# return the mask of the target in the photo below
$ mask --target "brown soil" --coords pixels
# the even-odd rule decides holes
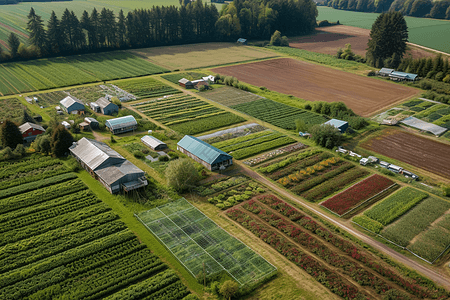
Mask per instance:
[[[362,147],[376,152],[386,156],[406,163],[444,177],[450,179],[450,145],[442,143],[410,133],[390,128],[384,131],[382,135],[373,138],[362,144]]]
[[[370,30],[349,26],[341,25],[339,26],[335,26],[316,28],[316,32],[311,35],[300,37],[290,39],[290,46],[296,48],[303,49],[309,51],[332,55],[336,54],[338,48],[344,49],[346,44],[350,43],[352,47],[353,52],[358,55],[365,56],[367,45],[369,38]],[[434,54],[430,52],[410,44],[405,55],[415,58],[427,57],[434,56]]]
[[[343,102],[357,114],[366,117],[383,108],[410,97],[418,93],[416,89],[384,81],[361,76],[310,63],[288,58],[277,59],[226,67],[215,68],[211,71],[225,75],[237,77],[241,81],[257,86],[262,86],[281,93],[288,94],[311,101]]]

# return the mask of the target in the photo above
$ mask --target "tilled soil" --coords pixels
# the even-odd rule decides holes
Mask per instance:
[[[224,75],[233,76],[239,80],[257,86],[263,86],[271,90],[286,94],[290,94],[309,101],[343,102],[357,114],[366,117],[394,103],[401,101],[418,93],[416,89],[401,85],[361,76],[310,63],[288,58],[271,60],[225,67],[216,68],[211,71]]]

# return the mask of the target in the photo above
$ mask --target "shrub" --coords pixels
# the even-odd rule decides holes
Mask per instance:
[[[169,161],[170,157],[169,159],[169,156],[159,156],[158,159],[158,161]]]
[[[439,81],[443,81],[445,74],[442,72],[438,72],[435,76],[435,80]]]
[[[442,81],[445,83],[450,83],[450,74],[447,74],[443,79]]]
[[[376,75],[375,71],[372,70],[368,72],[367,75],[368,76],[375,76]]]
[[[165,176],[167,180],[168,185],[172,187],[176,190],[180,192],[190,188],[194,186],[198,181],[198,172],[196,168],[190,159],[184,158],[186,159],[180,159],[172,161],[168,165],[165,171]]]

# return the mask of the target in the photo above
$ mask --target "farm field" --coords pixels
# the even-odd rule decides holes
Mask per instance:
[[[241,285],[254,283],[276,272],[276,268],[241,242],[230,235],[200,211],[183,198],[148,211],[140,213],[138,218],[166,247],[185,267],[195,278],[204,268],[207,275],[213,275],[225,270]]]
[[[236,43],[202,43],[200,44],[195,44],[145,48],[133,50],[129,50],[129,52],[147,60],[152,63],[163,67],[170,70],[182,70],[207,67],[232,63],[242,62],[280,56],[267,50],[244,46],[236,46]]]
[[[20,101],[16,98],[10,97],[12,98],[6,98],[0,99],[0,121],[2,121],[6,119],[10,119],[15,121],[19,123],[23,116],[23,108],[25,108]]]
[[[209,74],[201,72],[190,72],[186,71],[186,72],[177,73],[173,73],[165,75],[162,75],[161,77],[173,83],[178,85],[178,81],[183,78],[185,78],[192,81],[193,80],[202,79],[200,78],[205,77],[209,75]]]
[[[321,203],[322,206],[342,217],[347,214],[365,204],[368,202],[372,203],[380,198],[375,196],[382,194],[384,198],[387,194],[382,192],[387,192],[393,188],[396,184],[388,178],[376,174],[356,184],[344,191],[336,195]]]
[[[252,93],[235,88],[227,86],[222,86],[224,87],[217,88],[207,91],[203,92],[202,95],[206,98],[210,100],[221,104],[229,107],[231,106],[263,99],[263,97]]]
[[[175,273],[144,245],[136,237],[110,208],[92,193],[76,174],[72,173],[58,159],[33,155],[21,160],[1,163],[0,218],[0,243],[2,247],[0,261],[0,270],[2,277],[0,284],[0,299],[41,299],[48,296],[75,299],[103,299],[107,297],[123,299],[130,290],[134,291],[135,299],[154,298],[163,294],[169,295],[174,299],[182,299],[190,293]],[[143,291],[141,286],[147,286]]]
[[[373,232],[377,233],[388,240],[405,249],[432,263],[445,251],[450,244],[450,240],[448,236],[450,232],[450,221],[449,216],[450,202],[435,197],[431,197],[427,194],[411,188],[406,187],[373,206],[370,210],[365,211],[363,215],[353,218],[354,222]]]
[[[7,95],[67,86],[95,82],[167,72],[167,70],[158,66],[152,64],[121,50],[114,52],[89,54],[73,56],[43,59],[14,63],[7,63],[0,65],[0,95]]]
[[[425,170],[444,177],[450,180],[450,168],[447,167],[450,165],[450,145],[442,143],[423,137],[417,135],[392,128],[384,129],[382,134],[371,138],[358,145],[364,148],[376,152],[380,154]]]
[[[367,175],[368,172],[326,152],[314,149],[304,151],[275,162],[267,162],[256,170],[260,173],[288,189],[292,192],[312,202],[318,202],[324,198],[344,188],[354,182]]]
[[[223,110],[193,96],[184,95],[175,95],[171,97],[160,98],[132,104],[131,106],[138,110],[147,116],[165,125],[178,132],[185,134],[195,134],[245,121],[243,118],[227,111]]]
[[[434,49],[448,53],[450,53],[450,42],[446,36],[450,29],[450,22],[443,20],[421,18],[417,18],[405,16],[408,28],[409,42],[417,44]],[[356,12],[340,10],[336,10],[329,7],[319,6],[317,7],[319,14],[317,18],[319,20],[327,20],[331,22],[336,22],[338,19],[341,24],[370,30],[379,13],[370,13]]]
[[[216,68],[212,70],[217,73],[235,77],[239,80],[257,86],[264,86],[271,90],[286,94],[290,94],[309,101],[343,102],[357,114],[363,116],[368,116],[389,105],[417,94],[418,90],[412,88],[361,76],[310,63],[287,58],[266,61],[227,67]]]
[[[240,160],[269,150],[290,144],[294,143],[295,140],[287,136],[272,130],[266,130],[261,132],[250,134],[243,136],[212,144],[213,146],[222,150],[228,153],[233,156],[233,158]]]
[[[125,80],[117,81],[111,83],[113,84],[137,97],[137,99],[152,98],[182,93],[180,90],[171,87],[165,84],[160,81],[153,78],[138,78],[140,79]]]
[[[314,279],[330,289],[333,293],[344,298],[351,299],[355,298],[357,294],[364,295],[369,298],[376,298],[375,294],[382,294],[391,289],[397,289],[397,296],[401,298],[413,295],[420,298],[434,297],[443,292],[431,289],[425,285],[421,286],[420,282],[411,279],[392,270],[364,250],[325,228],[300,211],[272,195],[261,195],[254,198],[226,211],[227,216],[263,240],[299,267],[312,275]],[[323,276],[314,276],[319,272]]]
[[[364,57],[366,52],[367,44],[369,39],[370,29],[366,29],[343,25],[338,26],[322,27],[316,28],[316,33],[309,35],[300,37],[290,38],[290,47],[302,49],[309,51],[332,55],[336,55],[337,50],[340,48],[344,49],[346,44],[350,43],[353,52]],[[410,45],[405,55],[410,57],[417,58],[433,56],[433,54],[418,47]]]

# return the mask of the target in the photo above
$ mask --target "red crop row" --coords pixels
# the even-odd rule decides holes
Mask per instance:
[[[273,231],[268,227],[258,222],[247,214],[238,209],[231,209],[226,213],[229,217],[243,226],[265,242],[274,248],[295,264],[304,270],[322,284],[328,288],[334,293],[346,299],[352,299],[362,295],[355,286],[345,282],[339,275],[327,268],[320,262],[302,252],[299,248],[292,244],[283,236]]]
[[[340,215],[345,213],[354,207],[361,202],[366,200],[372,197],[394,184],[394,182],[387,178],[379,175],[375,174],[342,192],[322,203],[321,205]]]
[[[262,195],[255,198],[257,200],[268,205],[273,209],[288,217],[312,233],[322,238],[355,259],[362,262],[366,266],[372,269],[385,278],[399,285],[412,294],[419,298],[447,299],[450,297],[450,293],[441,288],[437,288],[433,283],[424,279],[416,278],[405,278],[389,268],[384,266],[373,260],[372,256],[365,251],[357,247],[353,243],[333,234],[327,229],[321,226],[316,222],[295,208],[289,205],[285,202],[272,195]]]
[[[378,293],[384,293],[392,288],[379,278],[366,270],[359,265],[348,258],[335,252],[326,246],[323,242],[307,233],[298,226],[297,225],[293,225],[287,220],[276,215],[270,210],[265,210],[259,203],[254,200],[251,200],[242,206],[253,213],[257,214],[257,216],[282,232],[286,234],[309,251],[325,261],[332,266],[341,269],[343,273],[351,277],[362,286],[370,286]],[[401,297],[396,299],[403,299],[405,295],[399,291],[398,294]]]

